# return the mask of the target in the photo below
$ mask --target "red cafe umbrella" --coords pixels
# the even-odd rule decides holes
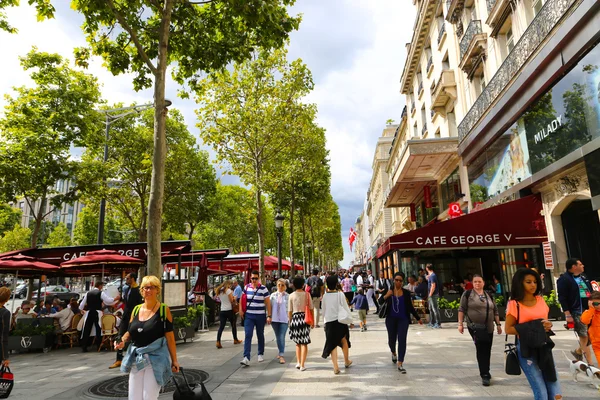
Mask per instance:
[[[112,271],[119,269],[129,269],[135,265],[139,266],[145,264],[145,260],[123,255],[116,251],[103,249],[105,250],[91,251],[84,256],[79,257],[72,260],[61,263],[60,268],[65,270],[73,268],[82,272],[100,271],[92,267],[97,267],[102,266],[102,279],[104,279],[105,265],[109,265]]]
[[[208,290],[208,261],[206,255],[202,254],[199,268],[198,272],[198,276],[193,290],[194,293],[206,293]]]
[[[56,266],[42,262],[33,257],[18,254],[16,255],[12,255],[6,256],[0,259],[0,272],[15,274],[15,278],[13,281],[13,299],[11,309],[11,313],[13,312],[14,306],[16,282],[21,272],[21,276],[40,276],[49,273],[57,272],[58,268]],[[41,281],[40,283],[40,289],[41,287]]]
[[[251,283],[251,273],[253,269],[252,264],[252,260],[248,260],[248,264],[246,270],[246,272],[244,280],[244,284],[245,286]]]

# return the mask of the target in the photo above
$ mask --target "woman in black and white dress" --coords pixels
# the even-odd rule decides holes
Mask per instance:
[[[310,337],[310,330],[314,325],[308,325],[305,321],[305,312],[307,305],[312,313],[314,309],[313,303],[309,293],[304,290],[305,279],[301,277],[296,277],[293,281],[294,288],[296,289],[289,297],[288,310],[290,339],[296,343],[296,353],[297,361],[296,368],[305,371],[305,363],[308,351],[308,346],[311,342]]]

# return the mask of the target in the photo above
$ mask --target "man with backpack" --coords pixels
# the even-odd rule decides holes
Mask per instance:
[[[315,316],[315,327],[320,327],[319,323],[320,311],[320,304],[322,297],[324,293],[324,285],[322,280],[319,276],[319,269],[312,269],[312,276],[308,279],[307,284],[310,287],[311,297],[313,303]]]

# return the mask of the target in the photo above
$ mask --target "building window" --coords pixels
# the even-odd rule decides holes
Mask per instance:
[[[507,54],[511,54],[509,53],[513,50],[515,43],[515,39],[513,33],[512,28],[511,26],[506,34],[506,42]]]
[[[538,14],[542,7],[544,3],[544,1],[542,0],[534,0],[533,7],[534,16]]]
[[[448,208],[449,204],[456,201],[461,193],[461,189],[459,173],[458,168],[440,184],[440,191],[441,209],[444,210]]]
[[[413,140],[414,139],[415,139],[419,138],[419,134],[418,129],[416,121],[413,128],[414,128]]]

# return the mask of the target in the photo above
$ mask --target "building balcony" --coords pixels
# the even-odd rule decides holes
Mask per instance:
[[[519,72],[528,60],[537,50],[563,17],[578,0],[547,0],[537,15],[527,28],[513,49],[496,72],[460,123],[458,127],[458,134],[460,142],[464,140],[495,101],[504,91],[512,80]]]
[[[469,24],[460,42],[460,68],[470,76],[472,76],[472,72],[480,63],[482,57],[485,57],[487,46],[487,34],[482,31],[481,22],[480,20],[472,20]]]
[[[438,46],[438,50],[440,50],[447,36],[446,31],[446,27],[445,23],[442,23],[439,29],[437,41]]]
[[[415,103],[413,102],[411,106],[411,116],[414,116],[416,109]]]
[[[421,133],[421,137],[426,137],[428,130],[427,124],[425,123],[422,128]]]
[[[428,184],[434,184],[444,177],[444,173],[458,164],[459,159],[457,151],[458,145],[458,138],[454,137],[440,138],[413,140],[406,141],[403,146],[398,148],[400,162],[391,174],[391,189],[385,199],[385,207],[406,207],[413,203],[422,191],[424,186]]]
[[[486,24],[492,28],[491,37],[497,37],[498,33],[501,28],[503,23],[506,19],[506,15],[511,12],[511,0],[487,0],[488,16]]]
[[[475,0],[446,0],[447,9],[446,20],[453,24],[457,23],[460,19],[460,17],[465,7],[472,7]]]
[[[444,70],[440,75],[440,77],[431,94],[432,102],[432,109],[440,108],[443,114],[445,114],[445,106],[450,101],[455,101],[457,98],[457,86],[454,71],[452,70]]]
[[[426,70],[427,71],[427,75],[428,77],[430,76],[432,71],[433,71],[433,58],[431,55],[428,59]]]
[[[418,86],[418,98],[421,99],[423,92],[423,82],[421,81]]]
[[[401,119],[405,119],[407,116],[407,109],[406,105],[405,105],[402,111],[401,115]]]
[[[403,225],[401,221],[394,221],[392,224],[392,235],[394,235],[402,233],[404,230]]]

